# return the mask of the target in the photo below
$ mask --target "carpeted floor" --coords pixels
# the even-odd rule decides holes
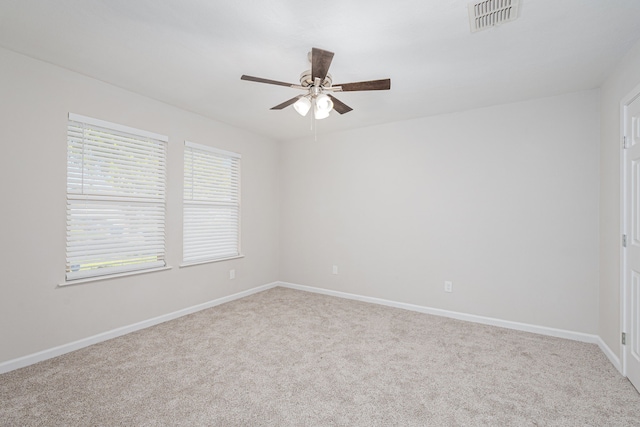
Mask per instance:
[[[5,426],[113,426],[117,425],[152,426],[182,425],[235,426],[640,426],[640,395],[594,345],[448,319],[392,308],[282,288],[276,288],[99,344],[0,376],[0,425]]]

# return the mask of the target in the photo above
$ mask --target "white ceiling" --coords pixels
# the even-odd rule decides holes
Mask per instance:
[[[465,0],[273,0],[0,0],[0,46],[40,59],[205,116],[281,140],[309,135],[310,122],[290,108],[277,112],[268,109],[300,93],[292,88],[240,81],[242,73],[297,84],[301,72],[309,68],[307,53],[312,46],[336,52],[330,70],[335,83],[391,78],[391,91],[338,93],[337,97],[355,110],[342,116],[334,112],[329,118],[318,122],[318,133],[322,133],[599,87],[614,65],[640,36],[640,0],[522,0],[519,19],[489,30],[470,33]]]

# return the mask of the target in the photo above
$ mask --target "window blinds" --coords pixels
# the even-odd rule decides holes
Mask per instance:
[[[184,182],[183,263],[190,264],[240,256],[240,154],[225,151],[206,146],[185,141],[184,166]]]
[[[166,147],[167,137],[69,113],[68,126],[67,171],[67,232],[66,279],[71,280],[165,266],[165,203],[166,181]]]

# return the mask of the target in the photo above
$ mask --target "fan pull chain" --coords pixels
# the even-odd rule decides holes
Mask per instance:
[[[317,120],[315,118],[315,113],[313,117],[314,127],[314,142],[317,142]]]

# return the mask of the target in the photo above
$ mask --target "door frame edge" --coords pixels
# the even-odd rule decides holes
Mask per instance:
[[[625,150],[622,143],[626,130],[626,109],[635,99],[640,97],[640,82],[621,99],[619,110],[619,159],[620,173],[619,180],[620,202],[620,230],[619,237],[621,238],[627,232],[626,197],[627,184],[626,179],[626,162]],[[622,332],[627,332],[627,301],[626,270],[627,252],[621,243],[619,249],[620,263],[619,270],[620,314],[619,344],[620,354],[620,364],[621,374],[627,378],[627,357],[625,345],[622,344],[621,335]]]

